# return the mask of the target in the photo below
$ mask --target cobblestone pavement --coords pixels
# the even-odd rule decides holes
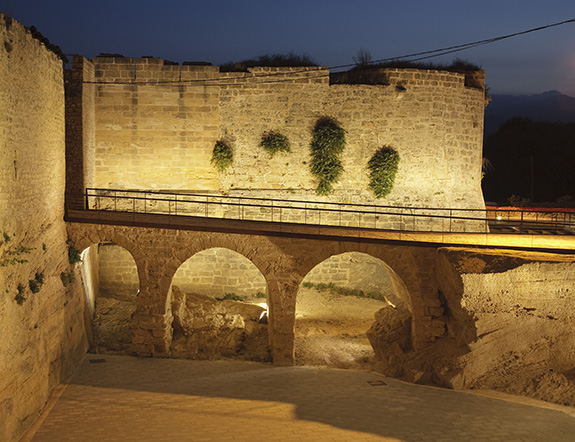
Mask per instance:
[[[561,411],[462,392],[408,384],[363,371],[302,367],[276,367],[263,364],[223,361],[198,361],[138,358],[119,356],[87,355],[81,366],[52,408],[40,421],[35,435],[23,438],[34,442],[101,441],[251,441],[402,441],[407,442],[430,441],[544,441],[575,441],[575,418]]]

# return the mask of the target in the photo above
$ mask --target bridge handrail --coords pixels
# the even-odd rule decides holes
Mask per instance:
[[[136,193],[155,194],[160,195],[191,196],[202,198],[210,197],[219,198],[226,198],[232,200],[252,200],[294,203],[317,204],[331,206],[345,206],[373,208],[373,207],[424,210],[439,211],[450,210],[467,211],[474,212],[478,209],[452,208],[454,209],[444,208],[427,208],[403,206],[368,204],[315,201],[291,199],[279,199],[258,197],[236,196],[217,194],[203,193],[175,192],[148,190],[118,189],[92,188],[86,188],[86,192],[92,191],[109,192]],[[92,196],[104,196],[102,195],[89,195]]]
[[[377,219],[380,215],[401,217],[401,222],[405,224],[402,217],[413,218],[413,230],[419,230],[415,228],[415,219],[427,218],[431,221],[444,221],[449,221],[448,229],[443,231],[453,232],[453,223],[472,222],[484,226],[484,231],[488,231],[488,222],[497,223],[503,226],[507,223],[516,231],[535,226],[556,231],[560,229],[575,229],[575,214],[569,211],[560,211],[554,212],[513,210],[509,208],[502,209],[432,208],[372,205],[366,204],[276,199],[224,195],[218,194],[202,194],[185,192],[173,192],[145,190],[86,188],[85,195],[86,210],[92,210],[89,199],[96,198],[98,208],[101,208],[100,199],[114,199],[114,211],[136,212],[136,202],[144,201],[144,213],[154,213],[153,208],[147,209],[148,202],[168,202],[168,214],[179,216],[199,216],[186,214],[183,210],[178,213],[178,204],[205,204],[204,217],[209,217],[209,206],[236,207],[241,211],[241,215],[233,219],[244,219],[244,209],[249,208],[271,209],[271,222],[278,222],[274,217],[274,211],[279,210],[280,216],[279,222],[282,223],[282,210],[305,210],[303,224],[315,224],[307,221],[307,211],[317,212],[321,224],[321,213],[338,213],[340,227],[342,214],[349,215],[358,215],[358,223],[361,228],[361,215],[374,215],[374,228],[377,228]],[[118,210],[118,201],[132,201],[132,210]],[[170,203],[176,204],[172,214]],[[471,212],[474,216],[461,216]],[[466,231],[463,227],[454,231]],[[112,210],[110,207],[102,210]]]

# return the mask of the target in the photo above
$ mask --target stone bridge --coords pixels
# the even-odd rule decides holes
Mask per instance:
[[[168,356],[172,336],[171,323],[172,319],[170,303],[172,279],[178,268],[189,258],[200,251],[216,247],[227,248],[245,256],[259,269],[265,278],[268,289],[269,324],[268,329],[271,351],[274,363],[278,365],[290,365],[294,363],[294,334],[296,297],[299,286],[306,274],[318,264],[332,256],[347,252],[361,252],[382,260],[389,274],[395,297],[394,303],[402,303],[412,314],[412,344],[417,348],[444,334],[445,323],[433,314],[441,304],[439,300],[435,269],[437,246],[376,239],[306,234],[264,234],[252,230],[222,231],[215,226],[209,231],[146,227],[144,222],[137,226],[84,222],[67,222],[70,242],[80,251],[98,243],[114,243],[123,247],[131,253],[137,265],[140,283],[137,309],[132,321],[133,333],[132,350],[139,355]]]

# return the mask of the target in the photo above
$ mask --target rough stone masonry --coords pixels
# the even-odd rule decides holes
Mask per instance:
[[[220,72],[217,66],[176,65],[154,58],[97,57],[91,60],[74,56],[73,69],[67,76],[68,108],[74,110],[67,123],[76,129],[68,143],[74,157],[91,160],[69,172],[68,192],[80,192],[86,185],[100,188],[174,190],[247,196],[426,207],[482,209],[484,205],[480,186],[482,157],[483,115],[485,103],[484,73],[480,71],[463,73],[412,69],[382,69],[379,74],[387,84],[331,84],[328,68],[252,68],[247,72]],[[328,199],[315,196],[316,183],[310,171],[310,144],[314,125],[321,116],[335,118],[346,131],[347,146],[341,157],[344,173]],[[400,155],[400,165],[392,194],[378,201],[368,187],[367,163],[376,150],[385,145],[393,147]],[[282,152],[272,157],[259,146],[262,134],[269,131],[278,131],[290,139],[291,153]],[[232,167],[220,174],[210,162],[214,144],[220,139],[226,141],[235,152]]]
[[[434,352],[438,358],[425,359],[425,371],[413,367],[403,374],[412,380],[440,379],[453,387],[480,386],[480,381],[513,361],[513,374],[535,360],[537,367],[571,377],[574,365],[572,352],[554,351],[574,341],[570,325],[573,288],[573,257],[559,264],[547,257],[531,257],[516,268],[490,271],[487,257],[458,258],[435,250],[333,241],[328,246],[302,241],[245,238],[231,235],[160,230],[65,224],[64,208],[83,208],[83,189],[88,186],[117,187],[125,189],[188,190],[243,195],[317,200],[314,181],[308,169],[311,131],[317,119],[327,115],[340,121],[349,142],[342,159],[345,172],[329,201],[377,203],[367,187],[366,162],[376,149],[389,144],[400,153],[401,163],[393,192],[379,204],[480,209],[483,205],[480,184],[484,97],[484,75],[408,69],[382,71],[388,81],[381,85],[330,85],[326,68],[257,68],[241,73],[222,73],[214,66],[172,66],[159,59],[97,58],[91,61],[75,56],[71,72],[64,74],[61,60],[13,19],[0,15],[0,282],[0,441],[18,441],[41,412],[51,391],[73,371],[87,349],[91,331],[90,288],[97,287],[97,270],[87,270],[83,283],[80,267],[69,257],[96,244],[115,242],[130,252],[136,262],[141,293],[132,325],[132,346],[137,353],[167,356],[172,333],[168,301],[173,277],[179,266],[194,254],[216,246],[238,251],[254,263],[266,280],[270,312],[269,337],[275,363],[293,362],[293,325],[297,286],[312,267],[334,255],[355,250],[381,259],[394,271],[392,283],[403,299],[409,318],[397,327],[405,348],[396,357],[411,361]],[[293,152],[270,157],[257,146],[263,131],[278,130],[290,139]],[[211,150],[218,139],[228,140],[236,154],[231,170],[219,174],[210,163]],[[505,330],[522,333],[528,328],[531,344],[523,344],[524,353],[514,353]],[[441,350],[444,345],[457,347],[459,358],[450,370]],[[484,351],[496,367],[490,371],[480,363]],[[497,323],[514,324],[517,319],[524,325],[497,330]],[[529,273],[532,288],[516,283]],[[260,80],[271,73],[280,81],[269,83]],[[549,302],[535,301],[540,292],[551,298]],[[83,258],[97,267],[94,252]],[[477,263],[482,270],[470,270],[469,263]],[[408,338],[401,334],[411,325]],[[554,284],[542,287],[550,277]],[[466,263],[458,271],[458,260]]]

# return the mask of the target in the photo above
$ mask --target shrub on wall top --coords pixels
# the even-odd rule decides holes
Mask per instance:
[[[369,186],[378,198],[384,197],[390,193],[393,187],[397,171],[400,158],[398,152],[390,146],[385,146],[376,151],[368,163],[368,167],[370,171],[370,181]]]
[[[290,142],[286,136],[278,132],[274,131],[270,131],[262,134],[260,145],[264,150],[270,154],[270,157],[272,157],[278,152],[291,152]]]
[[[318,120],[313,131],[313,136],[311,144],[311,151],[312,159],[310,164],[311,172],[319,181],[316,191],[318,195],[328,195],[332,190],[332,185],[337,182],[343,170],[343,166],[339,157],[346,145],[345,135],[345,131],[336,120],[328,117],[325,117]]]
[[[212,152],[211,163],[216,167],[219,172],[223,172],[227,168],[232,165],[233,161],[233,151],[231,147],[225,142],[221,140],[218,140],[215,145]]]

